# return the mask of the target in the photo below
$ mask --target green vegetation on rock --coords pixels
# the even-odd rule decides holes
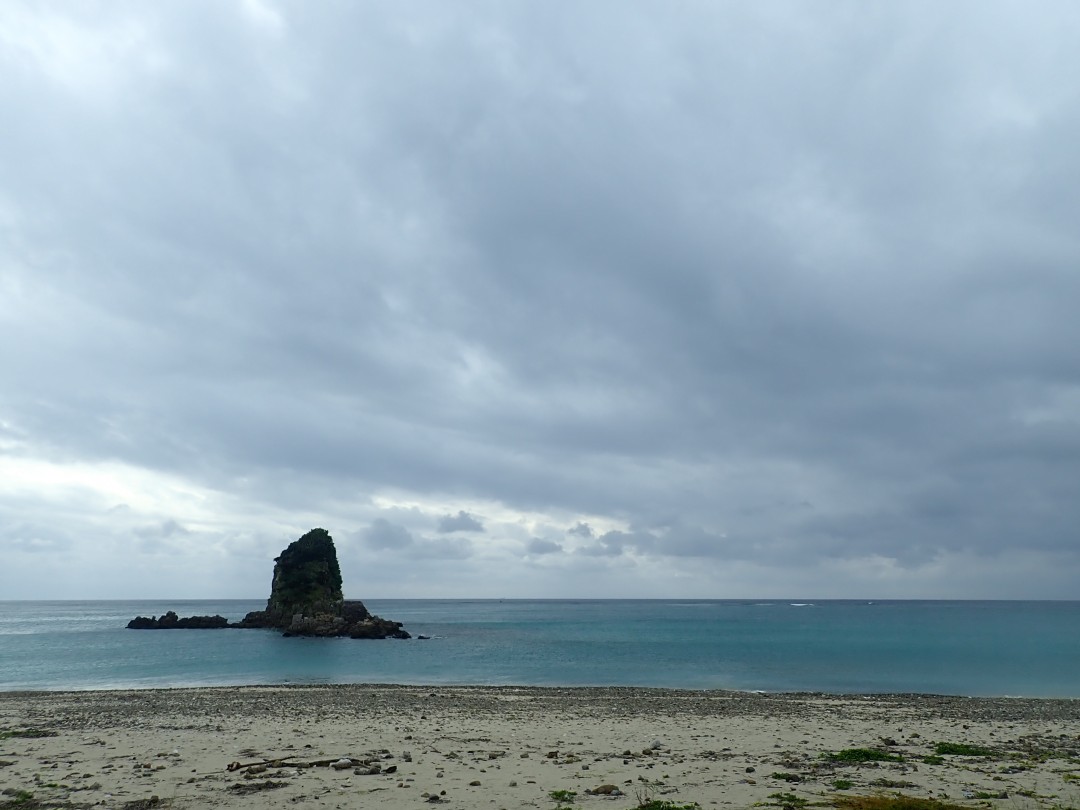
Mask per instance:
[[[268,612],[277,613],[283,618],[292,613],[312,614],[331,611],[343,601],[342,578],[333,541],[326,529],[315,528],[290,544],[275,561],[271,598],[267,607]]]

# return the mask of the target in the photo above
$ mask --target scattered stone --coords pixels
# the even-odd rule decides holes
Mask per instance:
[[[610,784],[604,784],[586,792],[595,795],[609,795],[622,796],[622,791],[616,785]]]
[[[237,783],[230,786],[228,790],[241,795],[245,795],[270,790],[276,789],[287,786],[290,783],[283,781],[274,781],[269,779],[262,782],[256,783]]]
[[[474,780],[469,783],[470,786],[481,786],[481,782],[478,780]]]
[[[121,806],[121,810],[146,810],[163,806],[160,797],[156,795],[153,795],[147,799],[138,800],[126,802]]]

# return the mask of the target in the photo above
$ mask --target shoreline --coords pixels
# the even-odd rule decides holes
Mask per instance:
[[[745,692],[625,687],[450,686],[321,684],[61,691],[0,692],[0,784],[57,807],[213,807],[382,806],[405,809],[431,802],[456,807],[555,809],[552,792],[573,791],[575,808],[617,810],[636,807],[642,797],[719,807],[784,806],[793,797],[824,804],[846,795],[904,794],[974,807],[1080,807],[1080,699]],[[852,762],[827,758],[851,750],[878,750],[884,760]],[[934,753],[940,743],[968,746],[967,753]]]
[[[565,691],[596,692],[621,690],[629,692],[698,695],[762,696],[799,698],[876,699],[888,700],[893,698],[934,699],[974,701],[1015,701],[1080,703],[1080,696],[1005,694],[985,695],[938,692],[836,692],[817,690],[775,690],[676,686],[572,684],[564,685],[517,683],[415,682],[303,682],[280,682],[208,683],[184,682],[162,685],[142,685],[120,684],[115,686],[99,685],[19,688],[0,684],[0,697],[20,695],[48,695],[128,692],[132,693],[253,689],[317,690],[322,689],[377,689],[426,690],[441,689],[468,690],[534,690],[538,692],[558,692]]]

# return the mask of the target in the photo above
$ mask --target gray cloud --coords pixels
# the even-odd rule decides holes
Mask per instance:
[[[407,548],[413,545],[415,541],[410,532],[404,527],[380,518],[374,521],[361,535],[362,542],[369,548],[377,550],[383,550],[387,549],[396,550]]]
[[[542,538],[532,538],[526,545],[526,553],[533,555],[544,555],[560,553],[563,551],[562,545],[555,541]]]
[[[12,551],[17,552],[36,554],[49,554],[62,553],[71,546],[72,542],[70,538],[61,533],[47,527],[28,524],[19,525],[4,525],[1,537],[6,548]]]
[[[594,536],[594,531],[586,522],[579,522],[565,532],[569,535],[575,535],[586,538],[590,538]]]
[[[439,533],[468,532],[484,532],[484,526],[478,519],[462,510],[458,511],[457,515],[446,515],[440,518],[437,530]]]
[[[432,8],[423,18],[383,6],[305,6],[264,3],[112,3],[93,12],[14,1],[0,12],[0,341],[19,348],[0,359],[0,549],[12,553],[0,585],[13,597],[82,596],[80,577],[154,543],[197,566],[211,554],[221,578],[162,579],[161,586],[262,594],[266,574],[254,563],[317,524],[396,567],[397,555],[436,556],[461,595],[642,594],[752,595],[784,585],[803,594],[995,596],[1016,571],[1015,595],[1070,597],[1080,569],[1080,503],[1071,488],[1080,471],[1080,282],[1076,242],[1080,69],[1069,34],[1080,18],[1072,4],[833,5],[687,6],[675,10],[602,2],[583,11],[514,3]],[[536,537],[559,536],[567,553],[528,563],[519,554]],[[430,594],[402,561],[400,596]],[[41,556],[65,569],[43,579]],[[170,521],[190,532],[154,535]]]

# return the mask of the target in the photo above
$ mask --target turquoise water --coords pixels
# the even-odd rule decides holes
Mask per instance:
[[[364,600],[373,613],[402,622],[411,633],[431,636],[431,640],[371,641],[284,638],[271,630],[131,631],[124,626],[134,615],[159,615],[171,608],[181,615],[219,614],[234,620],[264,605],[263,601],[0,602],[0,690],[130,688],[174,686],[301,683],[502,684],[533,685],[631,685],[675,688],[852,693],[929,693],[985,696],[1080,697],[1080,602],[838,601],[803,603],[784,601]]]

